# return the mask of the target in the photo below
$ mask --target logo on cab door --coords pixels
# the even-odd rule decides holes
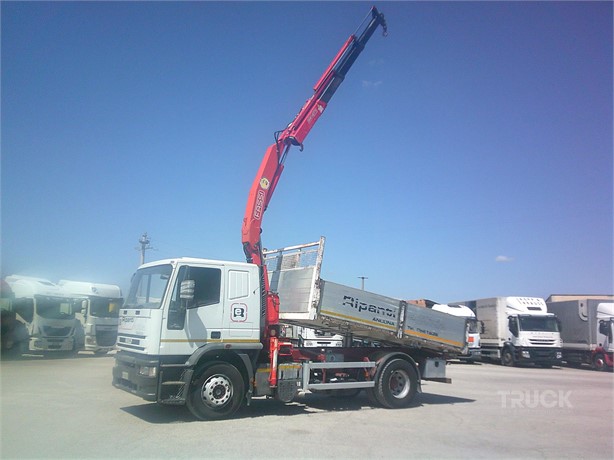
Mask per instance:
[[[247,305],[242,303],[235,303],[231,305],[231,322],[245,322],[247,319]]]

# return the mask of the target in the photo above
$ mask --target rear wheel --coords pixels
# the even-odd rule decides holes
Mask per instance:
[[[245,386],[241,373],[233,366],[222,362],[205,369],[199,377],[192,383],[186,403],[189,410],[195,417],[201,420],[211,420],[227,418],[234,414],[242,404],[245,392]]]
[[[417,391],[418,381],[417,374],[412,364],[402,359],[393,359],[384,365],[382,371],[376,384],[374,393],[377,400],[382,406],[393,409],[407,407],[413,400]]]

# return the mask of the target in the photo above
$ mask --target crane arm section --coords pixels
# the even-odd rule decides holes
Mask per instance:
[[[261,241],[262,217],[270,201],[284,168],[284,161],[291,146],[299,146],[302,151],[304,140],[326,108],[329,102],[357,58],[377,28],[381,25],[385,36],[387,32],[387,25],[384,17],[374,6],[359,28],[360,32],[351,35],[343,45],[314,87],[314,94],[306,102],[294,119],[285,129],[275,134],[275,142],[266,151],[249,193],[242,230],[242,239],[244,251],[248,262],[263,266],[263,259]],[[268,279],[265,271],[264,282],[265,291],[269,290]]]

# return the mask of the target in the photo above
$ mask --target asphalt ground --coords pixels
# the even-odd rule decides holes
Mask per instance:
[[[231,420],[208,422],[196,421],[184,407],[157,406],[111,386],[112,355],[97,357],[81,352],[76,358],[56,359],[29,358],[1,363],[1,430],[0,459],[49,458],[167,459],[171,458],[288,459],[302,458],[339,459],[385,458],[390,459],[561,458],[614,459],[613,374],[573,368],[507,368],[492,364],[450,364],[447,372],[453,384],[425,382],[414,406],[406,409],[392,410],[370,407],[364,392],[352,399],[340,399],[320,394],[306,394],[289,404],[256,398],[250,407],[245,407]]]

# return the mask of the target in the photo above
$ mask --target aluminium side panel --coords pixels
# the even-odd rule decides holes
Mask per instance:
[[[358,329],[371,328],[396,334],[399,323],[400,300],[399,300],[343,285],[321,280],[321,294],[319,314],[327,318],[343,323],[347,323],[351,331],[353,325]]]
[[[451,352],[463,352],[466,346],[466,330],[467,318],[456,316],[411,304],[407,304],[406,308],[404,328],[403,330],[405,340],[428,348]]]

